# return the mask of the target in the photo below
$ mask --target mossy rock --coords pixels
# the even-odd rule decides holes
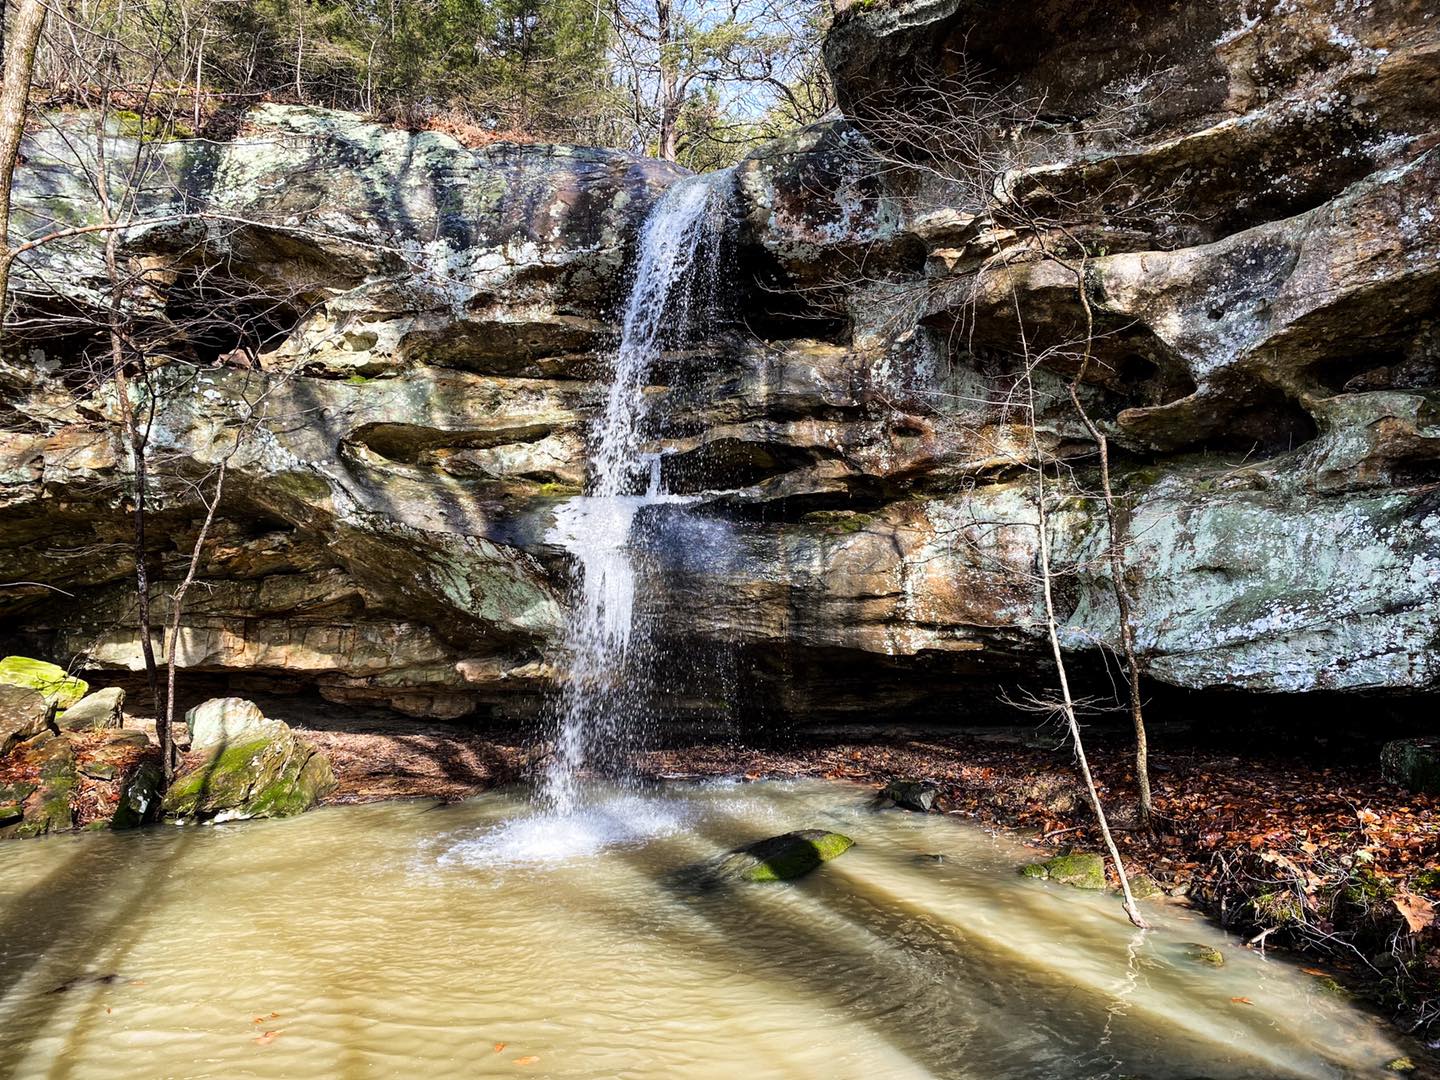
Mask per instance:
[[[1393,1059],[1386,1063],[1385,1068],[1388,1071],[1398,1073],[1411,1073],[1416,1071],[1417,1067],[1413,1060],[1407,1056],[1401,1056]]]
[[[1262,927],[1275,928],[1303,921],[1304,915],[1303,905],[1293,892],[1285,891],[1268,891],[1251,899],[1250,905],[1256,921]]]
[[[1131,893],[1135,899],[1144,900],[1154,899],[1163,895],[1163,891],[1157,882],[1147,874],[1141,873],[1131,875],[1129,882]]]
[[[761,883],[793,880],[809,873],[823,864],[845,853],[855,842],[845,835],[823,830],[801,830],[762,840],[735,850],[722,860],[718,868],[720,878]]]
[[[1212,946],[1201,943],[1187,943],[1185,947],[1187,956],[1192,961],[1214,967],[1222,967],[1225,963],[1224,955],[1220,950]]]
[[[75,757],[69,742],[63,738],[49,737],[41,749],[40,775],[38,791],[24,803],[24,819],[16,830],[16,836],[31,837],[72,829],[74,825],[73,798],[77,788]]]
[[[87,695],[88,685],[85,681],[71,676],[58,666],[47,662],[19,656],[9,656],[0,661],[0,684],[4,684],[29,688],[38,691],[46,701],[61,710],[69,708]]]
[[[214,747],[178,774],[164,798],[163,813],[166,818],[201,821],[293,816],[306,811],[337,785],[327,758],[287,729],[270,737]]]
[[[1042,863],[1030,864],[1020,868],[1021,875],[1026,877],[1053,881],[1086,890],[1103,890],[1106,886],[1104,858],[1096,853],[1079,852],[1058,855]]]

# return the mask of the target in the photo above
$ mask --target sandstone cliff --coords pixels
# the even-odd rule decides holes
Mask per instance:
[[[727,276],[710,331],[654,374],[649,417],[670,490],[703,496],[686,514],[647,522],[648,611],[671,664],[699,652],[730,655],[747,697],[800,713],[873,702],[954,709],[956,685],[1033,677],[1044,654],[1034,573],[1038,540],[1027,413],[1014,407],[1016,341],[1056,358],[1038,377],[1037,444],[1058,465],[1051,512],[1068,648],[1097,671],[1117,634],[1091,443],[1063,393],[1090,308],[1094,355],[1080,392],[1111,438],[1129,534],[1125,557],[1143,666],[1156,683],[1188,688],[1433,692],[1440,679],[1440,207],[1440,22],[1421,0],[1331,3],[1001,4],[982,0],[855,4],[840,14],[826,50],[847,116],[753,153],[733,172]],[[207,267],[278,300],[228,341],[198,341],[186,356],[154,358],[155,509],[151,558],[162,579],[178,578],[203,509],[194,487],[248,419],[178,652],[187,670],[283,679],[336,700],[377,701],[419,715],[534,712],[565,603],[566,560],[547,536],[555,507],[584,482],[586,424],[603,397],[606,355],[638,223],[677,170],[612,152],[556,147],[462,148],[440,135],[388,131],[343,114],[268,106],[229,144],[146,149],[144,224],[124,233],[125,265],[146,280],[135,318],[162,320],[204,299]],[[0,367],[0,580],[45,583],[0,590],[8,633],[28,651],[133,671],[139,662],[127,557],[126,464],[113,389],[85,375],[96,342],[72,321],[103,302],[104,268],[91,235],[36,249],[15,287],[30,329]],[[927,166],[923,146],[876,148],[889,110],[960,70],[1033,107],[985,198]],[[21,233],[94,220],[83,116],[34,133],[17,182]],[[1035,223],[1063,224],[1070,260],[1036,257]]]

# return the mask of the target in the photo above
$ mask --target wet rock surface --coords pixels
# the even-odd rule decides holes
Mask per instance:
[[[662,454],[665,484],[696,501],[639,520],[649,610],[680,657],[727,650],[772,715],[852,715],[882,699],[898,715],[946,713],[956,688],[1028,679],[1046,654],[1035,568],[1038,544],[1032,447],[1057,466],[1048,516],[1056,558],[1069,568],[1060,597],[1061,639],[1078,665],[1097,669],[1118,638],[1092,447],[1064,392],[1088,310],[1097,332],[1081,395],[1109,438],[1128,535],[1124,556],[1145,677],[1168,688],[1430,694],[1440,680],[1440,450],[1436,124],[1440,25],[1422,3],[1241,5],[1001,6],[964,0],[903,0],[842,10],[826,50],[849,121],[830,122],[752,153],[733,174],[728,309],[652,374],[647,448]],[[285,296],[286,316],[246,350],[156,360],[156,446],[179,478],[158,502],[150,556],[160,580],[179,578],[203,510],[190,484],[226,450],[232,417],[264,401],[266,421],[237,451],[177,652],[184,672],[317,688],[328,700],[434,718],[533,718],[552,679],[568,570],[549,534],[555,507],[584,483],[586,428],[602,404],[612,319],[638,223],[678,170],[618,153],[562,147],[462,148],[440,135],[397,132],[325,110],[262,106],[234,143],[154,147],[157,207],[179,191],[213,216],[195,236],[157,225],[126,234],[126,258],[157,261],[179,289],[195,265],[215,260]],[[66,589],[4,589],[0,613],[33,652],[103,670],[139,670],[119,480],[127,476],[113,392],[78,381],[75,343],[38,336],[0,366],[0,576]],[[1047,107],[1013,142],[1002,207],[972,205],[955,186],[876,164],[875,103],[908,99],[959,48],[976,71]],[[94,212],[62,138],[39,132],[17,175],[18,232]],[[43,308],[42,280],[66,282],[66,303],[95,304],[102,281],[94,243],[51,247],[19,270],[18,301]],[[1084,266],[1037,257],[1023,226],[1063,205],[1087,209],[1074,230]],[[1039,353],[1034,430],[1016,403],[1014,299]],[[96,558],[70,557],[77,534],[95,538]],[[704,710],[701,693],[670,707]]]

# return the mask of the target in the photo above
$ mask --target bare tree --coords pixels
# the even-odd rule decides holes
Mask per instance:
[[[17,10],[11,31],[5,40],[3,84],[0,84],[0,312],[5,308],[10,271],[15,255],[9,241],[12,179],[24,131],[35,58],[46,16],[46,8],[42,0],[22,0]],[[0,33],[3,33],[3,10],[0,10]]]

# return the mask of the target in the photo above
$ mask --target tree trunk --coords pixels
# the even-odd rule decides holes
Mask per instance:
[[[674,51],[671,0],[657,0],[657,44],[659,51],[659,79],[657,94],[660,111],[659,128],[657,136],[657,154],[661,159],[673,161],[677,153],[680,111],[678,58]]]
[[[5,43],[3,83],[0,87],[0,174],[0,315],[8,311],[7,295],[10,270],[15,256],[8,239],[11,211],[11,186],[24,128],[35,57],[46,12],[42,0],[21,0],[14,21],[13,32]]]

